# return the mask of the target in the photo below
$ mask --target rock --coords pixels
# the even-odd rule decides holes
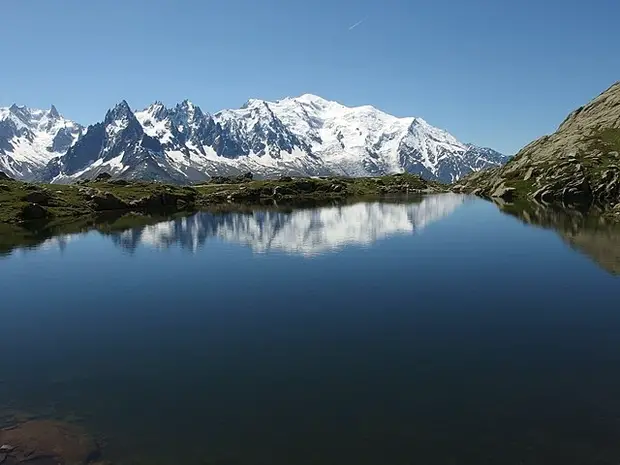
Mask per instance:
[[[126,209],[130,206],[127,203],[117,197],[113,194],[109,192],[105,192],[103,195],[99,194],[94,195],[91,200],[94,206],[95,210],[99,211],[108,210],[115,210]]]
[[[116,180],[111,180],[110,179],[109,184],[121,186],[125,186],[131,184],[129,181],[122,179],[118,179]]]
[[[54,465],[60,463],[66,465],[79,465],[89,463],[98,459],[101,454],[99,447],[95,440],[79,427],[55,421],[41,420],[34,420],[22,423],[11,429],[0,430],[0,442],[12,445],[12,449],[6,453],[5,462],[9,464],[24,463],[31,465]]]
[[[11,189],[8,185],[4,184],[0,184],[0,191],[10,191]]]
[[[308,180],[298,180],[300,181],[296,181],[292,187],[297,190],[303,192],[312,192],[316,189],[316,185],[315,183]]]
[[[253,181],[253,175],[250,171],[242,175],[234,177],[216,176],[211,178],[210,182],[214,184],[238,184]]]
[[[290,176],[280,176],[279,179],[279,181],[284,182],[290,182],[294,179]]]
[[[82,186],[78,187],[78,193],[86,197],[90,198],[95,195],[98,191],[96,189],[88,187],[80,187]]]
[[[8,453],[12,452],[15,448],[14,446],[6,444],[4,444],[0,446],[0,452],[4,453]]]
[[[129,202],[129,207],[132,208],[144,208],[148,201],[148,199],[147,198],[143,198],[138,200],[133,200]]]
[[[529,144],[503,166],[473,173],[458,181],[457,190],[470,193],[476,191],[483,195],[499,196],[503,184],[517,188],[514,192],[501,194],[513,197],[534,199],[546,203],[555,202],[574,205],[587,206],[594,204],[606,209],[617,202],[620,195],[620,81],[587,104],[571,113],[554,134],[543,137]]]
[[[94,181],[103,182],[110,180],[112,177],[109,173],[105,172],[98,174],[94,179]]]
[[[20,215],[22,219],[27,221],[30,220],[37,220],[46,218],[49,214],[47,210],[43,207],[35,203],[31,203],[23,207]]]
[[[22,200],[33,203],[36,203],[44,206],[48,206],[50,201],[52,197],[48,190],[40,190],[38,191],[33,191],[22,197]]]
[[[331,186],[331,190],[334,192],[342,192],[344,189],[346,187],[340,184],[332,184]]]
[[[1,171],[0,172],[0,180],[9,181],[14,181],[14,179],[9,176],[5,173]]]
[[[183,209],[194,203],[197,195],[197,192],[193,190],[188,190],[187,193],[166,192],[156,193],[146,198],[140,199],[138,203],[142,208],[149,209]]]
[[[495,189],[491,195],[491,197],[500,198],[506,201],[510,201],[514,198],[515,188],[510,187],[506,187],[503,183],[500,186]]]

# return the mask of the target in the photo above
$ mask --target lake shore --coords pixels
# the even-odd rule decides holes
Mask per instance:
[[[342,200],[355,197],[437,193],[450,191],[448,186],[435,182],[427,181],[416,175],[404,174],[371,178],[296,178],[284,177],[277,180],[263,180],[239,179],[224,183],[220,181],[191,186],[180,186],[153,182],[100,179],[67,185],[28,183],[7,179],[0,182],[0,223],[19,225],[35,222],[67,222],[88,216],[117,212],[155,213],[193,210],[208,206],[236,204],[298,204],[310,201]]]

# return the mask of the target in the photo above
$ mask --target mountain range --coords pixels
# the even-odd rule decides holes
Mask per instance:
[[[504,164],[507,157],[491,149],[460,142],[447,132],[432,126],[419,117],[398,118],[370,106],[350,107],[309,94],[273,102],[251,99],[240,109],[224,110],[212,115],[186,100],[170,108],[158,101],[141,111],[133,111],[125,100],[108,111],[102,121],[86,128],[61,116],[53,105],[50,110],[38,110],[16,105],[0,109],[0,169],[19,179],[63,183],[68,183],[107,172],[116,178],[157,180],[179,183],[202,181],[214,176],[229,176],[251,171],[257,177],[338,175],[343,176],[370,176],[404,172],[419,174],[426,179],[453,182],[469,173]]]

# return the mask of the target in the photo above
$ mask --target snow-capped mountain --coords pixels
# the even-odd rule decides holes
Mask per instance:
[[[104,171],[116,177],[131,179],[155,179],[173,182],[201,181],[216,175],[237,175],[251,170],[257,177],[272,177],[280,175],[308,176],[321,175],[364,176],[406,172],[419,174],[426,178],[451,182],[470,172],[504,163],[508,158],[493,150],[462,143],[445,131],[432,126],[420,118],[398,118],[370,106],[349,107],[308,94],[272,102],[251,99],[240,109],[222,111],[213,115],[204,112],[197,106],[187,100],[169,109],[159,101],[141,111],[133,112],[125,100],[109,111],[102,122],[90,126],[84,136],[67,144],[66,153],[59,157],[57,152],[46,158],[48,165],[37,174],[39,179],[57,182],[70,182],[83,178],[90,178]]]
[[[13,105],[7,108],[0,108],[0,170],[14,177],[27,180],[34,179],[51,160],[65,154],[81,135],[83,131],[82,126],[61,116],[53,105],[49,110],[30,109],[24,106]]]
[[[258,210],[252,213],[219,213],[201,212],[191,216],[153,225],[130,229],[120,233],[111,234],[114,242],[125,249],[134,250],[140,245],[158,248],[178,246],[194,253],[209,240],[216,239],[247,246],[257,253],[276,251],[298,255],[311,256],[341,249],[347,246],[364,246],[396,234],[413,234],[422,231],[426,226],[449,215],[466,202],[467,197],[455,194],[440,194],[425,197],[420,203],[400,204],[389,204],[377,202],[310,209],[302,209],[289,212],[263,211]]]

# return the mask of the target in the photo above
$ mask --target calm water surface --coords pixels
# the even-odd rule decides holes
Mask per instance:
[[[620,233],[600,225],[586,229],[579,218],[558,212],[537,211],[515,216],[502,213],[491,203],[454,195],[440,195],[408,203],[368,203],[285,212],[207,213],[113,233],[92,232],[52,238],[34,249],[17,249],[0,259],[1,306],[0,317],[0,412],[25,412],[75,420],[107,439],[106,457],[119,464],[276,464],[373,464],[618,464],[620,453]],[[527,225],[524,221],[545,224],[545,228]]]

